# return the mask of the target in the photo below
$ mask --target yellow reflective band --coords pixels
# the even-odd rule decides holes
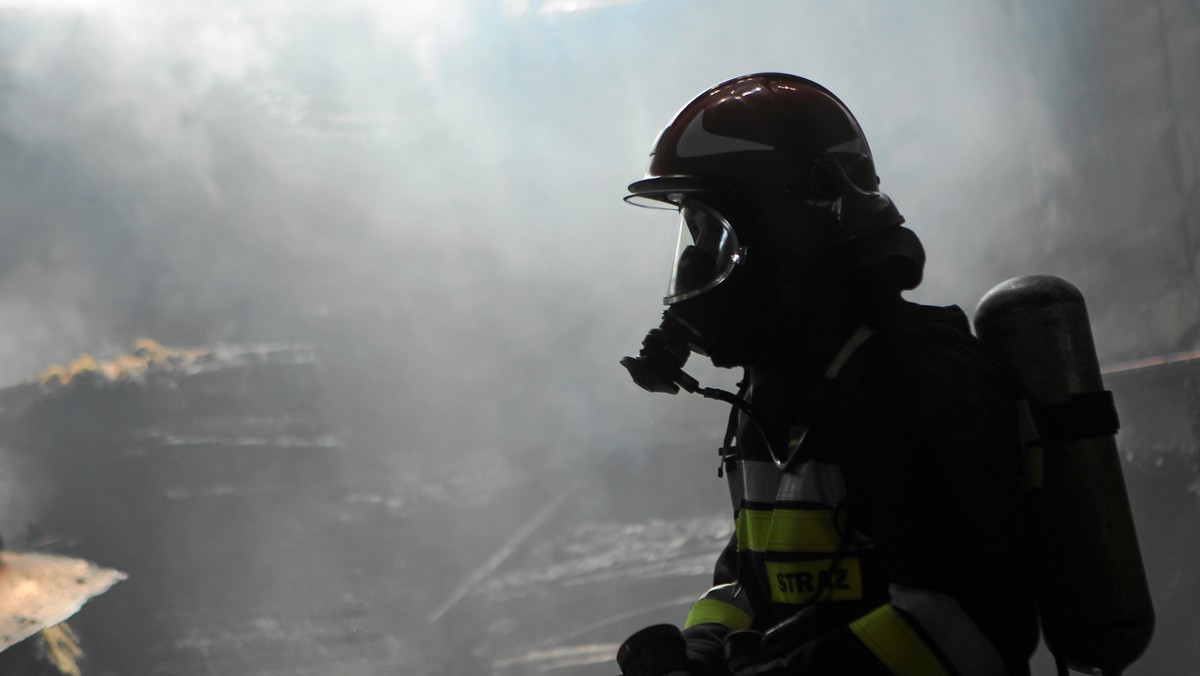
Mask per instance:
[[[772,512],[768,510],[752,510],[743,508],[736,514],[736,528],[738,547],[739,551],[751,550],[756,551],[763,551],[765,547],[766,535],[770,525]]]
[[[898,676],[948,676],[948,672],[938,659],[917,633],[890,604],[880,607],[849,625],[851,630],[892,673]]]
[[[733,630],[740,630],[749,628],[752,620],[751,616],[737,606],[721,601],[706,598],[699,600],[692,605],[684,625],[685,629],[698,625],[711,623],[722,625]]]
[[[772,586],[772,600],[779,603],[798,604],[811,600],[819,590],[825,592],[823,599],[838,601],[862,600],[863,588],[860,562],[856,557],[841,561],[837,570],[830,571],[832,560],[823,560],[792,562],[766,562],[768,577]]]
[[[738,549],[742,551],[749,550],[761,553],[771,551],[775,552],[832,553],[838,550],[841,539],[834,527],[832,511],[826,510],[791,510],[787,509],[767,510],[741,509],[737,516],[737,533]]]
[[[1023,471],[1024,487],[1027,489],[1039,489],[1044,487],[1043,458],[1043,447],[1039,445],[1024,448],[1023,461]]]

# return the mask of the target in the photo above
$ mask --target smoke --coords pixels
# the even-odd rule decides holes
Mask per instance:
[[[571,371],[607,368],[606,359],[632,348],[660,293],[669,226],[620,206],[621,185],[639,176],[652,138],[680,104],[719,79],[757,69],[797,71],[830,85],[856,110],[875,148],[883,183],[932,252],[928,280],[918,299],[967,305],[1005,276],[1036,271],[1065,273],[1090,293],[1108,352],[1121,357],[1179,348],[1196,330],[1185,321],[1195,300],[1188,206],[1194,203],[1196,88],[1185,76],[1195,12],[1170,4],[1138,10],[1131,28],[1115,8],[1090,18],[1011,3],[904,10],[849,3],[836,7],[762,3],[719,21],[713,12],[678,12],[661,3],[604,4],[572,13],[553,3],[363,3],[60,3],[46,11],[11,2],[0,25],[3,248],[0,254],[0,311],[10,331],[0,346],[0,376],[11,382],[98,345],[122,346],[141,335],[177,343],[311,338],[314,323],[393,334],[392,349],[426,363],[442,349],[468,360],[487,388],[503,387],[508,375],[551,361],[557,387],[572,383]],[[1157,329],[1116,330],[1132,305]],[[1132,64],[1116,83],[1088,64]],[[596,388],[615,392],[619,376]]]
[[[682,431],[705,438],[720,436],[723,413],[711,404],[642,394],[616,364],[657,321],[674,235],[672,218],[623,206],[623,186],[642,175],[653,139],[679,107],[712,83],[766,69],[794,72],[826,84],[854,109],[870,139],[883,185],[931,253],[925,284],[914,299],[970,308],[990,286],[1017,274],[1056,273],[1076,282],[1088,297],[1102,358],[1111,361],[1195,347],[1200,311],[1195,275],[1200,152],[1200,88],[1195,79],[1200,11],[1184,0],[1138,3],[933,2],[920,5],[764,1],[728,7],[662,0],[578,2],[457,0],[314,2],[155,2],[64,0],[57,2],[0,2],[0,323],[0,382],[15,383],[86,352],[110,358],[144,336],[174,347],[275,341],[313,344],[330,378],[330,399],[374,463],[435,465],[462,448],[565,461],[598,455],[628,456]],[[706,384],[736,377],[692,364]]]

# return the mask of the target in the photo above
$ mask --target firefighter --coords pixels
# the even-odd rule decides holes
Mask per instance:
[[[1006,372],[974,339],[960,308],[919,306],[900,297],[921,281],[925,257],[922,245],[879,184],[871,152],[858,122],[841,100],[816,82],[783,73],[758,73],[720,83],[686,105],[656,141],[647,178],[631,184],[627,202],[678,211],[681,231],[661,325],[647,335],[641,354],[622,361],[639,385],[654,392],[699,391],[735,404],[720,461],[733,501],[734,535],[716,563],[712,587],[692,605],[681,630],[657,626],[631,636],[617,656],[623,673],[633,676],[664,674],[955,674],[986,676],[1026,673],[1037,641],[1036,592],[1021,481],[1021,451],[1012,383]],[[746,374],[736,395],[703,389],[681,369],[691,353],[705,356],[719,367],[742,368]]]

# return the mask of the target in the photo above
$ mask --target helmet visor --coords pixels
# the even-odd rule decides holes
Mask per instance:
[[[715,287],[728,277],[736,265],[743,260],[744,250],[739,244],[735,233],[727,219],[714,209],[701,201],[685,198],[679,201],[680,225],[673,267],[664,304],[669,305],[698,295]]]

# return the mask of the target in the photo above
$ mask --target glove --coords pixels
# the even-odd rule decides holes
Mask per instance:
[[[797,669],[797,664],[803,664],[803,659],[793,663],[791,656],[769,658],[765,660],[746,660],[737,664],[730,663],[728,667],[734,676],[795,676],[799,673]]]
[[[779,634],[769,637],[758,631],[736,631],[725,638],[726,665],[733,676],[795,676],[810,659],[816,641],[811,641],[797,645],[787,640],[800,638],[794,633],[787,635],[781,640]]]
[[[694,676],[700,673],[694,670],[686,655],[686,644],[680,631],[675,625],[661,624],[647,627],[630,636],[619,648],[617,654],[617,662],[623,676]]]

